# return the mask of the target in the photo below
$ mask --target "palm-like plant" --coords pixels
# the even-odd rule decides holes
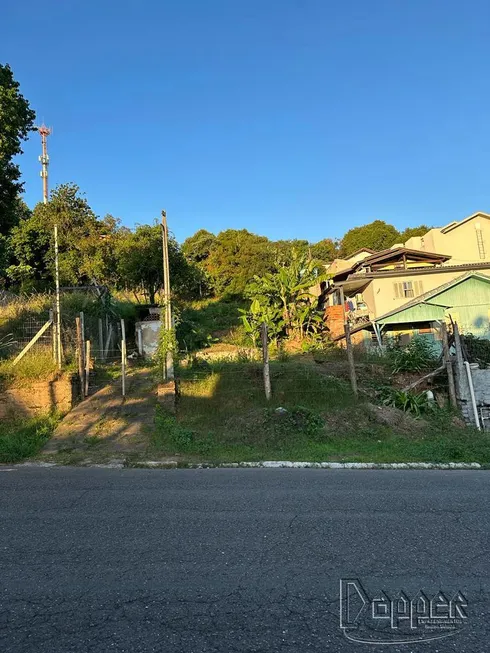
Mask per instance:
[[[270,318],[276,322],[280,316],[282,323],[281,327],[285,330],[288,336],[302,336],[305,330],[317,330],[322,322],[321,317],[317,314],[311,291],[312,287],[325,279],[327,275],[320,275],[317,264],[306,255],[293,250],[289,263],[281,265],[276,272],[268,273],[261,277],[255,276],[253,282],[249,285],[248,294],[263,307],[267,306],[276,311],[277,315]],[[258,310],[258,304],[254,307]]]

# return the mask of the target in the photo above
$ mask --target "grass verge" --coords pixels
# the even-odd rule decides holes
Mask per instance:
[[[377,408],[366,401],[356,402],[346,381],[317,371],[315,367],[289,362],[274,362],[271,366],[273,398],[269,404],[265,399],[260,365],[224,362],[207,364],[202,369],[186,369],[181,384],[181,394],[176,417],[158,408],[148,454],[152,457],[172,457],[189,462],[228,462],[274,460],[308,461],[397,462],[476,462],[490,466],[490,435],[456,425],[449,411],[439,410],[421,420],[416,420],[392,408]]]
[[[0,463],[16,463],[33,456],[38,453],[51,436],[60,419],[58,415],[54,414],[26,419],[17,419],[10,421],[4,421],[0,426]]]

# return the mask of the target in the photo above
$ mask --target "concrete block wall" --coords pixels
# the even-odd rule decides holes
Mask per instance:
[[[25,387],[10,388],[0,393],[0,419],[12,417],[32,417],[36,415],[48,413],[55,410],[65,413],[69,411],[78,400],[79,392],[79,382],[76,376],[69,375],[55,380],[37,381]]]

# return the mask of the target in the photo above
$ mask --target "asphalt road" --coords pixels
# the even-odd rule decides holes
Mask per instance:
[[[473,653],[490,651],[490,472],[307,470],[120,470],[65,468],[0,468],[0,651],[50,653],[123,651],[133,653],[152,651],[194,653],[339,651]],[[408,631],[400,607],[394,629],[389,618],[370,619],[371,599],[383,597],[386,604],[401,590],[411,599],[421,589],[430,598],[441,589],[447,598],[460,590],[464,595],[451,604],[458,617],[451,626],[442,601],[441,620],[431,629],[427,621]],[[340,629],[339,579],[358,579],[366,595],[352,592],[348,628]],[[389,645],[354,643],[346,637],[388,639]],[[445,635],[444,639],[399,644],[408,637],[425,639]],[[363,608],[356,622],[359,604]]]

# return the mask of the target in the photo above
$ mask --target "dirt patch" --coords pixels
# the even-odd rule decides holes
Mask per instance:
[[[389,406],[380,406],[369,403],[365,403],[365,408],[370,420],[377,423],[408,434],[421,431],[428,427],[428,423],[422,419],[416,419],[398,408]]]
[[[128,375],[126,398],[122,397],[120,380],[103,388],[81,403],[65,417],[56,430],[53,437],[44,449],[43,454],[49,456],[60,454],[84,455],[88,452],[98,456],[116,455],[122,452],[144,452],[148,445],[149,433],[154,424],[155,409],[157,397],[156,386],[151,370],[136,368]]]

